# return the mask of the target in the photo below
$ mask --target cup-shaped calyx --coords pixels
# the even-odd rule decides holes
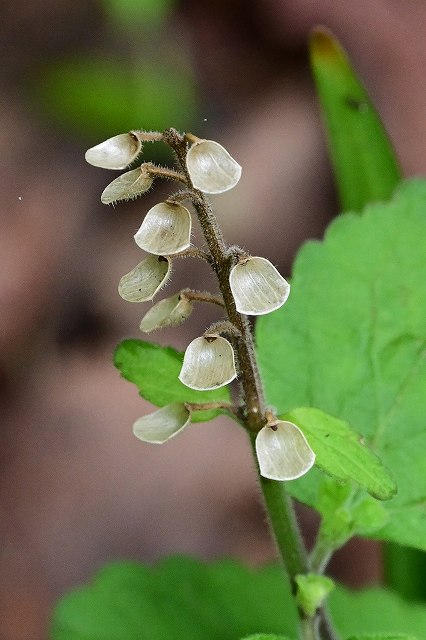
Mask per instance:
[[[285,303],[290,293],[290,285],[267,259],[260,257],[247,257],[234,266],[230,273],[230,285],[234,298],[237,311],[247,315],[262,315],[277,309]]]
[[[241,167],[231,156],[222,145],[210,140],[200,140],[192,144],[188,152],[186,161],[189,174],[194,187],[205,193],[212,194],[222,193],[234,187],[238,182],[241,176]]]
[[[182,367],[179,377],[182,383],[191,388],[197,390],[206,390],[215,389],[224,386],[236,378],[237,374],[235,366],[234,354],[232,346],[226,339],[215,334],[210,334],[195,339],[188,346],[185,353]]]
[[[193,308],[193,303],[183,294],[177,294],[173,296],[160,301],[153,306],[144,316],[140,324],[140,330],[146,333],[169,326],[176,326],[183,323],[187,319],[191,313]]]
[[[129,132],[130,133],[120,134],[108,139],[101,143],[87,150],[85,158],[88,163],[94,166],[109,169],[121,170],[125,168],[133,162],[140,153],[142,146],[141,141],[135,133]]]
[[[261,475],[266,478],[281,481],[293,480],[305,474],[313,465],[315,461],[315,455],[302,432],[296,425],[290,422],[279,420],[267,425],[260,430],[256,438],[256,451]]]
[[[171,261],[167,257],[150,255],[141,262],[133,269],[121,278],[118,288],[119,295],[128,302],[144,302],[152,299],[157,292],[167,281],[170,275],[171,269]]]
[[[144,163],[136,169],[127,172],[123,174],[110,183],[104,190],[101,195],[101,201],[105,204],[111,204],[123,200],[129,200],[137,197],[149,190],[153,182],[153,178],[150,174],[146,165]]]
[[[149,210],[140,228],[134,236],[136,244],[143,249],[148,252],[159,255],[168,255],[177,253],[186,249],[190,246],[191,226],[191,215],[187,208],[177,203],[171,202],[164,202],[156,205]]]
[[[145,442],[157,444],[162,444],[174,436],[182,430],[189,424],[191,417],[191,413],[185,404],[177,403],[173,403],[162,408],[146,416],[140,418],[133,424],[133,433],[139,439]]]

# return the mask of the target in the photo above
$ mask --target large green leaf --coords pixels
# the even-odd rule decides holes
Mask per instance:
[[[128,562],[112,565],[102,570],[92,584],[68,595],[59,603],[53,617],[52,640],[190,640],[234,640],[253,634],[282,634],[290,638],[296,638],[297,617],[294,604],[280,567],[269,567],[258,570],[250,570],[233,561],[223,561],[208,565],[186,558],[169,558],[150,568]],[[423,636],[426,625],[426,606],[407,603],[396,595],[378,588],[355,593],[339,587],[330,595],[330,608],[338,630],[343,636],[381,633],[389,636],[403,633]]]
[[[136,385],[142,397],[157,406],[162,407],[174,402],[191,403],[230,402],[230,395],[228,387],[224,387],[210,391],[195,391],[182,384],[178,378],[183,360],[183,354],[170,347],[163,347],[157,344],[135,339],[123,340],[117,347],[114,356],[114,363],[123,377]],[[207,421],[224,412],[219,409],[193,412],[192,422]]]
[[[400,173],[393,150],[379,117],[362,84],[353,70],[344,50],[330,32],[322,28],[313,31],[310,44],[312,69],[328,135],[329,148],[341,202],[343,210],[353,210],[358,211],[368,202],[389,198],[400,179]]]
[[[395,476],[398,492],[395,498],[383,504],[390,516],[388,523],[371,536],[426,549],[426,369],[425,347],[426,327],[426,182],[419,180],[404,184],[390,203],[372,205],[360,216],[345,213],[332,223],[323,242],[309,242],[301,250],[295,264],[290,299],[280,310],[260,318],[257,327],[258,354],[268,401],[282,413],[300,406],[313,406],[347,421],[366,441]],[[323,483],[319,471],[289,484],[290,491],[301,500],[318,508]]]

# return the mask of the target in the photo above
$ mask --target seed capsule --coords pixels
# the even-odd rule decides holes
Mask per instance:
[[[273,425],[267,425],[260,430],[256,438],[256,449],[261,475],[266,478],[280,481],[293,480],[305,474],[313,465],[315,461],[315,455],[302,432],[295,424],[285,421],[278,421]]]
[[[146,416],[140,418],[133,424],[133,432],[136,437],[144,442],[158,444],[162,444],[179,433],[189,424],[191,416],[191,412],[184,404],[178,403],[173,403],[162,408]]]
[[[136,169],[130,171],[123,174],[110,183],[104,190],[101,196],[102,203],[107,204],[111,204],[121,200],[127,200],[134,199],[145,192],[149,190],[153,182],[153,177],[149,173],[145,165],[143,164]]]
[[[249,257],[233,267],[230,273],[230,285],[235,302],[237,311],[247,315],[262,315],[270,312],[282,306],[286,301],[290,292],[290,285],[267,259],[260,257]]]
[[[187,167],[194,187],[205,193],[214,194],[221,193],[231,189],[237,184],[241,176],[242,168],[231,156],[224,147],[214,141],[206,140],[202,140],[194,143],[190,148],[187,155]]]
[[[171,269],[171,261],[167,257],[150,255],[141,262],[133,269],[121,278],[118,288],[119,295],[128,302],[142,302],[151,300],[160,288],[165,285],[170,275]]]
[[[183,295],[179,294],[162,300],[154,305],[144,316],[140,324],[140,330],[146,333],[169,326],[176,326],[183,323],[191,314],[194,304]]]
[[[187,208],[179,204],[171,202],[164,202],[156,205],[149,210],[140,228],[134,236],[136,244],[147,252],[158,255],[168,255],[177,253],[186,249],[190,246],[191,226],[191,215]]]
[[[142,147],[142,143],[134,133],[130,133],[120,134],[108,139],[101,143],[87,150],[85,157],[86,161],[90,164],[97,167],[120,170],[125,168],[133,162],[139,154]]]
[[[179,377],[182,383],[191,388],[197,390],[206,390],[215,389],[224,386],[236,378],[237,374],[235,366],[234,355],[233,349],[230,343],[224,338],[217,335],[205,335],[207,336],[197,338],[190,343],[186,350],[182,367]]]

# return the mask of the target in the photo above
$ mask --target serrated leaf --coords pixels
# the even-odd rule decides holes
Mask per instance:
[[[178,378],[183,360],[183,354],[169,347],[134,339],[122,341],[117,347],[114,354],[114,363],[124,378],[135,384],[138,388],[140,395],[153,404],[160,407],[176,402],[183,403],[230,402],[229,388],[225,387],[211,391],[195,391],[182,384]],[[192,415],[192,422],[200,422],[209,420],[224,412],[219,409],[204,411],[195,411]]]
[[[215,638],[230,640],[256,634],[283,635],[290,638],[297,638],[297,617],[293,600],[280,567],[274,566],[251,570],[234,561],[221,561],[209,565],[187,558],[168,558],[149,568],[130,562],[113,564],[105,568],[97,575],[92,583],[65,596],[54,611],[51,636],[53,640],[170,640],[211,640]],[[426,609],[424,605],[408,603],[396,595],[379,588],[356,592],[337,587],[329,597],[330,609],[337,629],[343,636],[382,633],[388,635],[402,633],[423,636],[426,625]]]
[[[398,488],[397,496],[384,505],[390,516],[388,523],[370,536],[426,550],[426,367],[425,348],[426,326],[426,181],[418,180],[403,185],[390,203],[372,205],[360,216],[345,213],[332,223],[323,242],[309,242],[301,250],[295,264],[290,298],[283,308],[258,320],[257,327],[258,355],[268,401],[282,413],[300,406],[313,406],[345,420],[366,438],[367,443],[394,475]],[[288,484],[291,492],[301,500],[317,508],[322,478],[314,469],[306,477]]]
[[[391,145],[378,114],[367,93],[350,64],[345,52],[336,38],[327,30],[322,27],[313,32],[310,43],[311,65],[322,109],[328,136],[329,148],[340,198],[343,210],[361,210],[368,201],[389,199],[400,179],[400,171]]]
[[[353,431],[346,422],[331,416],[315,408],[296,408],[280,417],[297,425],[303,432],[316,455],[315,463],[319,468],[340,481],[353,481],[366,489],[372,495],[381,500],[386,500],[392,497],[396,491],[395,482],[389,471],[385,468],[379,459],[365,444],[360,435]]]

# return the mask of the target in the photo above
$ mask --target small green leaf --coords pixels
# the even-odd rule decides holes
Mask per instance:
[[[301,406],[316,407],[353,425],[394,476],[398,487],[397,495],[383,505],[390,517],[382,528],[373,532],[368,536],[426,550],[426,349],[426,259],[426,180],[416,180],[402,185],[391,202],[369,206],[362,215],[344,214],[331,223],[323,242],[309,242],[300,251],[294,267],[291,296],[284,307],[258,320],[256,330],[259,362],[268,402],[281,414]],[[324,479],[318,470],[312,469],[305,477],[289,483],[288,488],[296,498],[318,509],[320,492]]]
[[[188,558],[176,557],[163,560],[151,567],[146,567],[130,562],[118,563],[105,567],[88,586],[76,590],[63,598],[54,611],[51,636],[53,640],[198,640],[233,640],[256,634],[263,636],[268,634],[294,638],[298,637],[296,607],[280,566],[272,566],[251,570],[234,561],[220,561],[209,565]],[[426,627],[426,606],[407,602],[393,593],[377,588],[354,592],[337,586],[329,596],[329,606],[337,630],[342,637],[381,633],[393,639],[399,632],[423,638]]]
[[[170,347],[163,347],[157,344],[134,339],[122,341],[117,347],[114,356],[114,363],[123,377],[136,385],[141,396],[156,406],[162,407],[171,403],[187,403],[230,402],[229,388],[225,387],[211,391],[195,391],[185,386],[179,381],[178,376],[182,365],[183,355]],[[204,411],[193,411],[192,422],[200,422],[209,420],[224,412],[219,409]]]
[[[335,37],[327,30],[321,27],[313,32],[310,45],[312,68],[327,130],[330,153],[333,163],[337,185],[343,210],[361,210],[369,201],[389,199],[401,176],[394,152],[378,115],[369,97],[350,64],[345,52]]]
[[[314,615],[316,610],[321,606],[326,598],[335,587],[334,581],[325,576],[316,574],[302,574],[296,576],[295,581],[296,579],[297,588],[296,599],[299,606],[306,615],[310,617]]]
[[[360,435],[351,430],[347,423],[331,416],[315,408],[297,408],[280,417],[297,425],[303,432],[316,456],[315,464],[323,471],[341,481],[354,481],[366,489],[372,495],[381,500],[386,500],[392,497],[396,491],[395,481],[376,455],[365,445]]]
[[[327,479],[320,484],[317,505],[318,510],[324,516],[321,522],[319,533],[320,544],[324,544],[326,548],[337,549],[355,535],[370,535],[382,528],[389,521],[390,515],[384,506],[370,496],[360,491],[355,491],[352,483],[341,484],[331,479]]]

